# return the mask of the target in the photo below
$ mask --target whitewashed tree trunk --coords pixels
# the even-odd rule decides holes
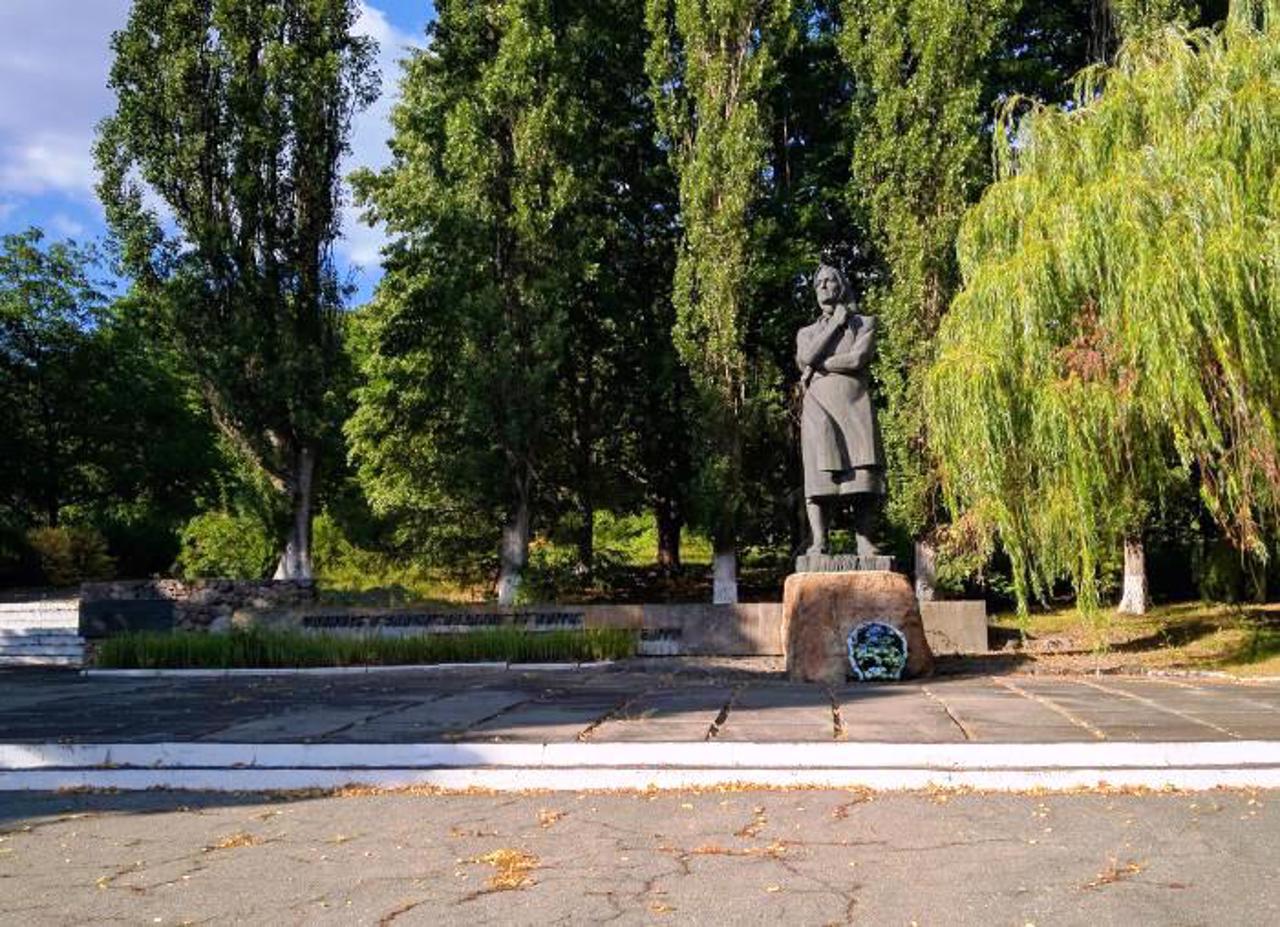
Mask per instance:
[[[736,604],[738,600],[738,593],[736,548],[732,547],[718,548],[714,554],[713,567],[713,604]]]
[[[500,551],[500,570],[496,586],[498,605],[514,605],[520,587],[523,571],[527,563],[530,534],[530,508],[527,492],[522,491],[509,522],[503,527]]]
[[[914,562],[915,590],[918,601],[933,601],[936,595],[936,549],[928,541],[916,541],[914,547]]]
[[[1145,552],[1142,540],[1138,537],[1125,540],[1124,549],[1124,573],[1121,599],[1117,611],[1123,614],[1141,615],[1146,613],[1148,606],[1147,578],[1145,568]]]
[[[284,550],[279,560],[273,578],[277,580],[309,580],[313,578],[311,550],[313,515],[312,506],[316,457],[314,449],[305,447],[298,451],[295,460],[295,470],[290,486],[292,519]]]

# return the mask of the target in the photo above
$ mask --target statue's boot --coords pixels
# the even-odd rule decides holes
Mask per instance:
[[[811,530],[812,542],[805,555],[813,556],[825,554],[827,545],[827,533],[825,513],[821,505],[813,500],[806,500],[806,509]]]
[[[854,523],[857,554],[861,557],[872,557],[880,555],[880,551],[874,539],[877,533],[879,517],[879,497],[873,494],[860,494],[854,506]]]

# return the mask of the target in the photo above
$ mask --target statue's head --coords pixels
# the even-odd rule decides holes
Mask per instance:
[[[814,276],[814,285],[818,303],[825,313],[831,311],[842,302],[848,302],[851,298],[850,288],[844,274],[835,266],[823,263],[818,268]]]

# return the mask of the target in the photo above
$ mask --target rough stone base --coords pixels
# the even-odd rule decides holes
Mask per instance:
[[[910,583],[904,575],[885,570],[836,573],[797,573],[788,577],[784,586],[783,625],[788,676],[791,680],[837,684],[845,682],[850,676],[846,646],[847,636],[854,627],[865,621],[879,621],[897,628],[907,638],[908,658],[904,678],[928,675],[933,670],[933,658],[926,639],[915,596]]]
[[[815,573],[865,571],[893,571],[896,567],[892,556],[876,555],[869,556],[854,554],[806,554],[797,557],[795,561],[795,573]]]

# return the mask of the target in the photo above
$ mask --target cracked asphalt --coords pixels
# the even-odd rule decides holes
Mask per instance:
[[[1280,924],[1280,792],[1009,794],[722,791],[496,795],[385,793],[328,796],[168,793],[0,794],[0,924],[45,925],[120,922],[134,924],[793,924],[1006,925]]]

